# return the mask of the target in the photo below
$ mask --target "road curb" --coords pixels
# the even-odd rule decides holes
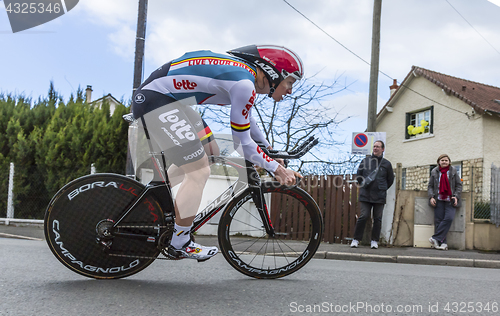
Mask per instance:
[[[468,267],[474,267],[474,259],[447,258],[426,257],[406,256],[397,256],[397,262],[400,263],[413,264],[434,265],[455,266]]]
[[[490,260],[474,259],[474,267],[485,268],[493,268],[500,269],[500,261],[496,260]]]
[[[325,259],[335,260],[358,261],[377,262],[396,263],[409,264],[432,265],[452,266],[463,267],[493,268],[500,269],[500,260],[494,260],[471,259],[455,258],[428,257],[414,256],[401,256],[379,255],[351,253],[336,252],[327,252],[324,256]],[[323,253],[322,251],[321,257],[323,257]]]
[[[397,256],[383,255],[363,254],[361,256],[361,261],[380,262],[397,263]]]
[[[328,252],[324,251],[318,251],[314,254],[313,258],[316,259],[325,259],[326,257],[326,253]]]
[[[340,260],[357,261],[361,261],[361,254],[352,253],[334,252],[326,252],[326,254],[325,258],[327,259]]]
[[[9,234],[5,233],[0,233],[0,237],[11,238],[19,239],[32,240],[39,241],[43,241],[44,239],[37,238],[24,236],[18,235]]]
[[[374,262],[378,262],[397,263],[397,256],[384,255],[364,254],[353,253],[331,252],[327,252],[325,257],[326,259],[339,260],[362,261]]]

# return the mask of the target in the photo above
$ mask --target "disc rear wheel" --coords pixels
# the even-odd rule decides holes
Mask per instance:
[[[154,196],[148,196],[140,203],[115,227],[115,223],[144,187],[141,183],[124,176],[113,174],[95,174],[76,179],[65,186],[54,196],[47,209],[44,222],[44,233],[49,247],[60,262],[70,269],[84,276],[101,279],[126,277],[142,270],[154,261],[160,251],[157,247],[157,243],[160,230],[164,222],[163,212]]]

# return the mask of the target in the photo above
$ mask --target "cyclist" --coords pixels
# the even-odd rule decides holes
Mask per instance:
[[[191,240],[190,235],[191,226],[201,202],[202,192],[210,174],[208,155],[218,155],[218,150],[209,127],[190,106],[197,104],[231,105],[230,118],[234,146],[243,152],[245,159],[273,173],[280,184],[293,185],[300,174],[283,166],[281,161],[276,161],[268,157],[256,143],[262,144],[269,149],[272,149],[250,113],[257,94],[266,94],[277,102],[281,101],[285,95],[292,93],[292,85],[303,77],[303,65],[301,59],[292,51],[282,46],[266,45],[250,45],[228,51],[229,55],[214,53],[209,50],[190,52],[156,69],[133,95],[132,111],[136,119],[141,118],[147,128],[149,135],[161,148],[167,157],[174,164],[167,170],[172,187],[181,182],[175,201],[175,227],[168,253],[177,258],[192,258],[200,261],[207,260],[218,252],[217,247],[208,247],[200,245]]]

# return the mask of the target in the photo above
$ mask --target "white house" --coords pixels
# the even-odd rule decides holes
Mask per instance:
[[[99,108],[101,107],[101,106],[104,101],[108,102],[108,103],[110,107],[110,116],[112,116],[117,105],[122,103],[119,101],[110,94],[109,94],[94,101],[92,101],[92,86],[88,85],[87,84],[86,93],[86,102],[91,104]]]
[[[392,96],[378,114],[376,122],[376,132],[386,132],[386,148],[385,156],[398,170],[398,189],[426,191],[431,168],[436,166],[437,157],[445,152],[452,159],[452,165],[458,168],[463,182],[463,190],[472,192],[471,198],[475,203],[489,200],[491,183],[491,164],[500,167],[500,88],[451,76],[414,66],[399,86],[391,86]],[[489,233],[481,238],[490,240],[500,248],[500,229],[490,224],[487,229]],[[476,232],[468,232],[469,236],[475,236],[480,239]],[[474,222],[472,211],[469,225]],[[473,241],[474,247],[478,246]]]

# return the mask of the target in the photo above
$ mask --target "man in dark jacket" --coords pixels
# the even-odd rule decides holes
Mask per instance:
[[[383,209],[386,202],[387,189],[394,183],[394,175],[391,163],[387,159],[383,158],[383,153],[385,149],[385,144],[381,141],[376,141],[373,145],[373,153],[371,157],[367,157],[361,162],[357,172],[357,180],[360,185],[359,199],[361,208],[361,214],[357,221],[354,236],[351,247],[358,247],[360,239],[362,240],[366,222],[370,217],[371,210],[373,209],[373,225],[371,239],[371,248],[377,249],[380,236]]]

